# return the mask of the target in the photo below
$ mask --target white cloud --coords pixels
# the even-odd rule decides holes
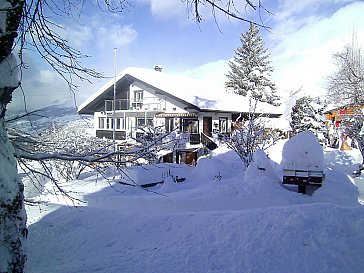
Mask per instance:
[[[32,76],[27,76],[27,71],[24,71],[24,75],[22,83],[24,94],[20,88],[15,91],[13,95],[13,100],[9,106],[9,110],[14,111],[24,111],[26,106],[28,111],[42,108],[46,106],[52,105],[69,104],[73,100],[73,96],[70,92],[66,83],[58,74],[53,71],[47,70],[40,70],[35,74],[31,72]],[[36,67],[32,67],[33,70]],[[25,99],[26,105],[24,102]]]
[[[364,8],[364,3],[357,2],[343,7],[339,9],[331,16],[326,18],[312,17],[302,26],[294,32],[290,33],[285,32],[279,33],[286,25],[286,21],[281,22],[273,32],[282,40],[275,40],[275,46],[271,49],[273,64],[275,68],[274,77],[279,88],[283,92],[287,94],[291,91],[298,90],[302,85],[305,92],[314,96],[321,95],[325,92],[326,77],[335,67],[332,63],[332,55],[343,48],[346,44],[351,42],[353,31],[356,31],[359,40],[364,46],[364,17],[361,15]]]
[[[266,44],[271,54],[271,58],[272,64],[275,70],[272,77],[277,85],[279,94],[283,96],[288,96],[291,91],[295,91],[302,87],[304,93],[316,96],[325,94],[326,77],[336,68],[332,61],[332,54],[338,52],[347,44],[351,42],[353,31],[356,32],[359,41],[364,47],[364,18],[361,14],[364,9],[364,3],[356,2],[338,9],[329,17],[318,16],[314,13],[302,19],[303,14],[299,17],[292,17],[288,23],[289,28],[292,22],[292,29],[296,31],[287,31],[287,21],[279,22],[273,29],[273,34],[268,37]],[[201,79],[212,81],[222,85],[226,80],[225,74],[229,71],[228,60],[218,60],[206,64],[183,72],[185,75]],[[299,29],[293,25],[294,20],[301,20]],[[302,8],[307,7],[308,4],[314,4],[314,1],[307,0],[305,5],[302,4]]]
[[[327,0],[323,1],[311,0],[301,0],[294,3],[290,0],[278,0],[278,6],[276,16],[276,20],[285,20],[288,18],[293,17],[297,18],[298,17],[309,13],[322,14],[326,13],[331,9],[338,5],[342,6],[351,2],[355,2],[355,0]]]
[[[65,28],[63,32],[64,32],[63,37],[70,42],[71,45],[76,48],[79,49],[87,45],[90,40],[92,36],[92,30],[89,26],[85,26],[77,24]]]
[[[186,18],[186,4],[185,4],[180,0],[150,0],[150,6],[153,17],[154,16],[160,19],[181,18]]]
[[[109,44],[111,47],[120,46],[127,46],[133,42],[137,37],[138,33],[132,24],[122,24],[122,17],[112,13],[108,17],[99,15],[97,13],[88,19],[87,24],[82,24],[75,22],[59,31],[61,36],[65,38],[72,46],[82,51],[95,50],[95,46],[102,48]]]
[[[128,45],[130,44],[137,38],[138,34],[136,30],[134,29],[132,25],[126,25],[121,27],[119,26],[113,26],[111,29],[112,34],[111,35],[111,40],[115,42],[116,45],[121,46]]]
[[[216,60],[218,61],[213,61],[191,69],[182,72],[183,75],[197,79],[204,80],[211,82],[219,86],[223,89],[226,81],[226,78],[225,74],[227,74],[229,70],[228,61],[226,60]]]
[[[114,24],[111,26],[100,26],[97,30],[96,36],[100,45],[105,45],[122,46],[126,46],[130,44],[137,38],[138,34],[136,30],[134,29],[132,25],[124,25]]]
[[[193,1],[173,0],[136,0],[142,3],[150,5],[150,9],[153,16],[158,19],[162,20],[177,19],[182,25],[190,23],[195,21],[195,4]],[[213,21],[220,26],[221,25],[234,23],[238,23],[241,21],[232,18],[223,13],[217,8],[213,8],[210,4],[199,1],[198,12],[202,19],[202,24]],[[255,21],[259,16],[258,11],[246,6],[245,1],[237,1],[228,7],[229,0],[214,1],[213,3],[224,9],[229,9],[229,12],[241,17]],[[262,15],[265,15],[263,11]]]

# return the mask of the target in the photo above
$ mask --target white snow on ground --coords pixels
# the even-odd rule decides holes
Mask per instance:
[[[281,185],[282,169],[280,165],[284,140],[268,150],[269,160],[261,150],[255,154],[255,161],[244,173],[238,157],[226,148],[221,147],[214,151],[211,158],[200,158],[196,167],[168,164],[140,167],[125,172],[138,183],[165,181],[164,185],[155,186],[149,190],[112,183],[113,188],[104,180],[92,173],[84,173],[81,180],[64,183],[64,188],[86,202],[77,207],[67,206],[64,198],[51,195],[52,187],[47,184],[48,194],[34,198],[41,201],[47,199],[52,202],[40,214],[38,207],[28,207],[29,224],[27,272],[68,272],[129,272],[162,272],[300,272],[364,272],[364,207],[359,204],[358,198],[363,202],[364,190],[364,178],[351,179],[348,175],[357,168],[361,158],[358,150],[344,151],[324,149],[325,178],[323,187],[314,192],[313,196],[303,195]],[[183,182],[175,184],[175,176],[187,178]],[[124,173],[123,179],[128,179]]]

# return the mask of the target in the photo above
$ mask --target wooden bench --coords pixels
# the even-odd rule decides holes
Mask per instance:
[[[298,185],[298,190],[301,194],[306,192],[306,187],[309,186],[314,186],[321,187],[324,178],[324,174],[323,171],[301,170],[290,170],[284,169],[283,172],[283,184],[287,184]]]

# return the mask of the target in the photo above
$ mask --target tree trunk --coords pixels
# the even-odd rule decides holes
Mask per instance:
[[[14,150],[8,139],[4,122],[5,104],[0,102],[0,272],[23,272],[24,265],[26,258],[24,246],[24,241],[27,235],[26,222],[26,215],[24,205],[23,186],[17,172],[17,164],[13,154],[14,154]],[[0,94],[2,91],[0,88]]]
[[[19,70],[14,56],[11,52],[13,48],[14,40],[17,36],[17,32],[21,19],[24,4],[24,0],[0,0],[0,100],[0,272],[23,272],[26,259],[24,242],[27,235],[26,222],[26,215],[24,205],[23,185],[18,175],[17,168],[17,163],[14,157],[14,149],[9,141],[5,125],[5,118],[6,106],[11,100],[13,91],[19,86],[18,71]]]

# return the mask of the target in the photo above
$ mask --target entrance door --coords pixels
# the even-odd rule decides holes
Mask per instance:
[[[211,137],[212,135],[212,117],[203,117],[203,133],[208,136]]]

